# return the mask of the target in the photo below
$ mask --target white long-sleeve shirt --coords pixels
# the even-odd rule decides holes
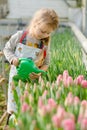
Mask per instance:
[[[16,47],[19,42],[20,44],[20,40],[23,34],[23,31],[18,31],[18,32],[11,36],[11,37],[7,43],[6,44],[3,50],[4,54],[6,58],[9,62],[10,64],[12,62],[13,58],[15,58],[16,57],[15,52]],[[50,44],[48,44],[47,48],[46,57],[44,63],[45,65],[49,65],[50,57],[50,53],[49,55],[50,51]],[[27,37],[27,41],[30,43],[37,44],[35,43],[39,44],[39,40],[33,38],[28,35],[29,36],[25,36]]]

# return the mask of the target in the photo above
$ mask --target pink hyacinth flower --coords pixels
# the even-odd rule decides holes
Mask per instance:
[[[54,109],[48,104],[47,103],[46,108],[47,113],[49,113]]]
[[[68,106],[73,105],[73,98],[74,100],[72,93],[70,92],[69,91],[68,95],[65,100],[65,106]]]
[[[24,98],[27,98],[29,95],[29,93],[26,89],[24,92]]]
[[[63,77],[60,73],[60,75],[58,75],[56,83],[58,84],[56,85],[60,85],[60,84],[62,81]]]
[[[68,72],[68,70],[65,70],[63,73],[63,79],[67,79],[69,75]]]
[[[58,90],[56,93],[56,98],[59,99],[60,97],[60,92]]]
[[[61,125],[61,121],[57,114],[55,114],[54,116],[53,114],[52,121],[55,127],[59,128]]]
[[[22,112],[25,112],[29,110],[29,105],[28,104],[24,102],[22,106]]]
[[[42,98],[39,98],[38,103],[38,107],[41,108],[42,108],[44,104],[43,105],[43,101]]]
[[[78,119],[78,123],[82,123],[81,122],[84,117],[85,112],[87,107],[87,101],[85,100],[84,99],[81,103],[79,113]]]
[[[74,121],[75,121],[75,117],[74,114],[67,112],[65,112],[64,120],[65,119],[70,119]]]
[[[87,118],[87,109],[86,109],[84,114],[84,118]]]
[[[23,103],[25,99],[23,94],[21,97],[20,95],[20,99],[21,103]]]
[[[63,83],[64,87],[68,87],[67,84],[67,78],[63,78]]]
[[[47,89],[46,91],[45,89],[42,96],[44,99],[48,93]]]
[[[57,115],[60,120],[61,122],[65,116],[65,111],[63,107],[62,106],[58,106],[57,111]]]
[[[62,128],[65,130],[75,130],[75,122],[71,119],[64,119],[62,122]]]
[[[86,110],[87,106],[87,100],[83,100],[81,103],[80,107],[84,112]]]
[[[39,110],[39,114],[43,117],[44,116],[48,113],[47,109],[45,105],[43,105]]]
[[[81,84],[83,88],[87,88],[87,80],[82,80]]]
[[[83,115],[79,114],[78,119],[78,124],[81,124],[83,117]]]
[[[74,81],[75,84],[77,85],[81,85],[82,80],[84,80],[84,76],[83,75],[79,75]]]
[[[87,130],[87,118],[84,118],[81,123],[81,130]]]
[[[87,106],[87,100],[82,100],[81,105],[82,106],[86,108]]]
[[[73,80],[71,76],[68,76],[67,81],[67,86],[69,86],[73,85]]]
[[[76,106],[80,104],[80,100],[79,97],[75,96],[74,99],[74,106]]]
[[[48,98],[48,104],[51,106],[49,107],[55,108],[56,107],[56,103],[51,97],[49,100]]]

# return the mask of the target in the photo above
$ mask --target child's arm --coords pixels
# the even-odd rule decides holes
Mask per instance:
[[[49,66],[47,65],[43,65],[39,68],[42,70],[47,71]]]
[[[47,70],[50,62],[50,44],[49,42],[49,46],[44,48],[44,49],[43,49],[42,49],[37,58],[37,60],[35,60],[35,62],[36,66],[42,69]],[[44,60],[44,50],[45,48],[46,50],[46,56]]]
[[[6,58],[9,62],[10,64],[12,62],[15,57],[16,59],[15,53],[15,49],[17,45],[17,42],[18,44],[22,35],[23,31],[18,31],[16,34],[12,35],[8,42],[6,44],[3,51]]]
[[[39,68],[45,71],[47,71],[50,63],[50,43],[49,43],[46,54],[46,57],[41,67]]]

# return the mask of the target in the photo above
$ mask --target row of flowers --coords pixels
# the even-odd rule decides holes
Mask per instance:
[[[18,96],[15,90],[16,90],[14,86],[12,87],[14,88],[13,91],[15,100],[18,108],[17,107],[18,112],[15,115],[16,119],[13,120],[12,118],[10,121],[10,126],[17,128],[26,129],[26,130],[30,128],[38,130],[46,130],[44,129],[53,130],[59,129],[62,130],[86,130],[87,128],[87,99],[86,101],[87,95],[87,81],[85,80],[83,75],[79,75],[78,77],[73,80],[74,79],[70,76],[69,75],[67,70],[65,70],[62,75],[58,75],[57,79],[54,83],[46,82],[40,77],[39,79],[39,83],[37,84],[34,83],[33,85],[28,83],[26,85],[24,90],[24,86],[23,88],[24,83],[20,81],[19,80],[19,85],[21,90],[21,94],[19,99]],[[84,100],[82,99],[83,95],[81,94],[84,94]],[[77,90],[78,88],[78,92]]]

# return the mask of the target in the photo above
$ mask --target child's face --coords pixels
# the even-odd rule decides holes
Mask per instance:
[[[52,28],[45,24],[41,23],[41,24],[36,25],[33,30],[33,31],[35,38],[40,39],[47,38],[53,30]]]

